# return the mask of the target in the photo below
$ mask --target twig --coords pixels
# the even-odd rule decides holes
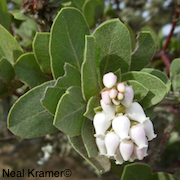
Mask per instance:
[[[176,25],[177,19],[179,17],[179,13],[176,8],[173,18],[172,23],[172,27],[170,32],[168,36],[164,46],[161,53],[161,58],[167,68],[167,75],[169,75],[170,69],[170,65],[171,63],[169,59],[166,55],[166,51],[170,42],[171,39],[173,35],[174,30]]]
[[[8,137],[0,138],[0,141],[8,141],[16,139],[15,136],[10,136]]]

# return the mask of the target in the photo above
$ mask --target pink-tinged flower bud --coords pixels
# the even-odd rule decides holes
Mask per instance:
[[[96,144],[98,148],[100,156],[101,155],[106,155],[107,153],[105,145],[105,141],[104,138],[101,138],[97,137],[96,140]]]
[[[112,89],[109,91],[109,95],[111,99],[115,99],[117,97],[118,91],[116,89]]]
[[[104,102],[104,103],[108,105],[109,104],[111,104],[111,100],[109,95],[109,91],[105,90],[107,91],[104,91],[101,93],[102,99]]]
[[[139,147],[135,145],[134,148],[134,153],[138,160],[141,160],[148,155],[147,152],[148,146],[147,147],[139,148]],[[146,144],[148,145],[148,143]]]
[[[134,96],[134,92],[132,87],[130,86],[126,86],[123,100],[121,102],[125,107],[129,107],[132,103]]]
[[[114,75],[115,74],[111,72],[106,74],[103,76],[103,82],[104,86],[108,88],[112,88],[116,83],[117,79],[117,77],[118,76]]]
[[[154,131],[153,124],[151,120],[147,119],[149,120],[144,121],[142,125],[143,125],[146,135],[149,141],[150,141],[158,136],[154,133]]]
[[[122,93],[126,92],[125,91],[125,84],[123,83],[118,83],[117,86],[118,91]]]
[[[97,112],[99,113],[95,114],[93,121],[93,123],[95,130],[96,134],[93,136],[98,137],[104,137],[105,135],[106,130],[110,127],[111,123],[112,122],[108,121],[108,119],[105,113],[103,112]]]
[[[133,102],[129,108],[126,108],[126,113],[128,117],[132,120],[142,123],[148,119],[150,118],[147,118],[142,107],[139,103],[135,102]]]
[[[109,105],[105,104],[103,100],[100,100],[100,103],[102,108],[106,115],[108,119],[108,120],[112,120],[114,118],[115,114],[115,105],[111,104]]]
[[[116,157],[115,151],[116,153],[117,148],[119,145],[119,139],[118,135],[114,132],[110,132],[106,134],[105,139],[105,144],[107,152],[107,157]]]
[[[119,150],[119,148],[117,148],[116,153],[115,159],[116,161],[115,160],[116,165],[120,165],[123,164],[124,161],[121,154]]]
[[[138,124],[133,126],[130,128],[130,136],[132,141],[140,148],[147,147],[147,140],[144,128],[143,128],[142,124]]]
[[[121,115],[119,115],[119,116],[113,119],[112,123],[112,127],[113,129],[120,138],[121,141],[125,139],[130,139],[129,133],[130,125],[130,119],[129,121],[128,117]]]
[[[123,140],[120,144],[119,149],[122,156],[124,160],[124,161],[128,161],[132,154],[134,149],[134,143],[130,140]]]
[[[121,101],[120,100],[112,99],[112,103],[117,106],[120,105]]]
[[[120,92],[119,92],[117,96],[118,100],[120,100],[120,101],[124,98],[124,94]]]

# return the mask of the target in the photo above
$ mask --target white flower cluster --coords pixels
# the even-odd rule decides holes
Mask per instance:
[[[134,161],[135,159],[142,160],[146,155],[147,157],[148,142],[156,137],[156,133],[155,135],[153,125],[150,119],[145,114],[143,109],[139,103],[133,102],[134,94],[133,88],[130,86],[124,84],[126,83],[117,83],[117,77],[111,72],[103,75],[103,83],[105,87],[101,94],[102,99],[100,101],[102,112],[97,112],[94,117],[93,124],[95,129],[95,133],[96,143],[99,150],[99,154],[107,156],[108,158],[112,158],[116,160],[116,164],[121,164],[125,161]]]

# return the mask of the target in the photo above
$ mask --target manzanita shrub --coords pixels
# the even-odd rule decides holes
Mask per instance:
[[[131,163],[135,159],[141,160],[147,155],[148,141],[156,137],[151,120],[154,117],[153,110],[156,105],[163,100],[170,89],[171,83],[167,76],[159,70],[146,67],[156,51],[156,45],[149,31],[143,31],[138,34],[136,48],[133,49],[130,32],[126,26],[118,19],[107,20],[101,24],[91,33],[89,27],[83,14],[76,8],[69,7],[67,8],[62,8],[56,17],[51,28],[50,33],[46,32],[38,32],[33,41],[33,52],[25,52],[11,35],[4,27],[0,25],[0,75],[1,79],[0,84],[0,94],[1,98],[6,97],[23,84],[24,82],[30,89],[16,101],[10,110],[8,117],[8,127],[12,133],[26,139],[42,136],[59,130],[66,134],[73,148],[95,168],[98,172],[103,173],[110,171],[111,167],[111,163],[115,163],[112,159],[116,159],[116,163],[119,167],[122,180],[138,179],[149,180],[175,179],[172,175],[165,173],[152,173],[150,166],[142,163]],[[172,84],[174,91],[180,91],[180,70],[179,72],[180,59],[175,59],[171,67],[171,74]],[[124,165],[124,161],[128,161]]]

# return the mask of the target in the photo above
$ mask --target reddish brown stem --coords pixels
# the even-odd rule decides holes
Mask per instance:
[[[167,75],[169,75],[170,69],[170,63],[171,65],[170,59],[165,55],[167,54],[165,54],[171,39],[173,35],[174,30],[176,25],[177,19],[179,17],[179,13],[176,8],[173,18],[172,23],[172,27],[170,32],[168,36],[164,46],[162,50],[161,57],[162,60],[167,68]]]
[[[172,36],[176,25],[177,19],[179,17],[179,13],[176,9],[173,17],[171,30],[168,36],[165,44],[163,48],[164,53],[167,49]]]

